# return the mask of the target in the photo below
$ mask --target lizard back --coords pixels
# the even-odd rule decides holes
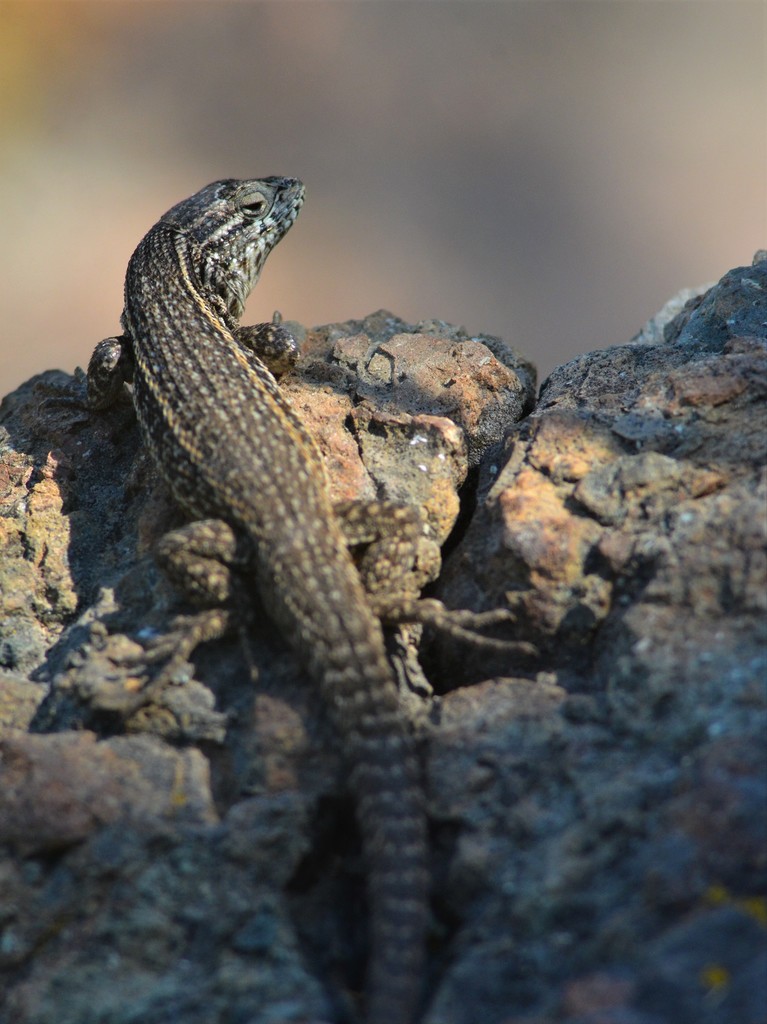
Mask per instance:
[[[143,437],[177,501],[195,518],[221,518],[245,538],[254,581],[266,607],[319,686],[347,752],[368,873],[371,932],[368,1020],[373,1024],[406,1024],[413,1019],[421,984],[427,909],[425,821],[413,740],[401,716],[395,679],[386,658],[382,630],[371,609],[333,512],[319,450],[264,363],[236,338],[237,317],[269,251],[292,224],[303,196],[302,186],[291,179],[215,183],[168,212],[140,243],[128,266],[123,325],[131,344],[134,366],[134,399]],[[266,196],[266,214],[249,217],[236,197]],[[249,237],[256,251],[248,252]]]

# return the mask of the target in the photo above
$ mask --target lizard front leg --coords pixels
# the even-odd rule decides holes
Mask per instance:
[[[246,349],[253,352],[267,367],[277,379],[297,365],[300,354],[299,346],[292,334],[282,324],[282,315],[276,311],[271,322],[248,326],[242,326],[234,329],[233,333],[238,342]]]
[[[86,379],[87,389],[87,406],[90,410],[99,411],[108,408],[116,402],[125,384],[133,381],[134,366],[130,339],[125,335],[106,338],[97,344],[89,362]]]
[[[75,422],[87,419],[89,413],[103,411],[116,404],[121,395],[125,384],[133,380],[134,367],[130,339],[124,335],[105,338],[97,344],[90,359],[87,372],[78,367],[74,370],[74,379],[66,384],[38,385],[38,391],[44,396],[40,403],[40,410],[62,408],[75,410],[80,414]]]

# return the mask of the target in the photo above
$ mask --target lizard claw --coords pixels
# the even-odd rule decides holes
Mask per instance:
[[[233,615],[228,609],[212,608],[190,615],[179,615],[173,621],[169,631],[151,636],[141,652],[126,654],[121,660],[121,664],[139,666],[145,670],[141,675],[146,677],[154,666],[164,661],[163,667],[136,692],[126,711],[128,717],[156,699],[161,692],[174,682],[187,682],[191,675],[189,660],[195,649],[202,643],[222,637],[231,631],[233,624]],[[139,635],[138,640],[146,638]]]
[[[383,621],[390,625],[415,622],[430,627],[455,639],[472,645],[494,650],[514,653],[522,657],[536,657],[539,652],[533,644],[523,641],[484,636],[481,631],[489,627],[516,622],[516,618],[511,610],[500,608],[478,613],[467,610],[450,610],[441,601],[431,598],[403,600],[394,599],[376,603],[376,612]]]
[[[34,388],[35,395],[40,397],[37,408],[39,413],[43,415],[65,411],[72,426],[87,422],[90,417],[90,409],[88,404],[86,376],[82,368],[77,367],[72,377],[66,380],[49,380],[39,381]]]

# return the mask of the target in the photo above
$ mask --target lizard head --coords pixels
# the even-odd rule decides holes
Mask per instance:
[[[201,283],[221,297],[232,316],[240,318],[248,295],[256,283],[268,254],[294,223],[304,199],[304,186],[297,178],[267,177],[262,179],[227,179],[211,183],[167,212],[161,219],[162,223],[171,224],[194,238],[201,250]]]

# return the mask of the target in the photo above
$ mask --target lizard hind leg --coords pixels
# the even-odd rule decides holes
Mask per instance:
[[[441,567],[440,547],[427,536],[426,516],[419,508],[385,501],[347,501],[334,507],[348,546],[352,549],[361,548],[355,557],[357,567],[376,615],[388,626],[412,624],[427,626],[464,644],[529,657],[537,655],[536,647],[523,641],[487,636],[483,631],[497,627],[511,627],[517,619],[511,610],[502,608],[481,612],[448,608],[438,599],[420,597],[423,587],[437,578]]]
[[[240,588],[236,570],[245,568],[247,560],[243,547],[232,528],[222,520],[209,519],[195,521],[165,534],[159,541],[155,550],[155,558],[164,574],[192,604],[204,608],[230,604],[238,595]]]
[[[183,669],[196,648],[206,642],[222,638],[236,629],[237,617],[234,610],[242,590],[237,571],[245,566],[246,558],[234,531],[221,520],[200,520],[166,533],[160,540],[155,550],[155,558],[164,574],[198,610],[192,614],[176,615],[168,632],[153,638],[140,660],[148,667],[163,663],[158,673],[136,695],[129,710],[133,713],[156,699]]]
[[[428,528],[425,516],[418,507],[387,501],[353,501],[338,503],[334,508],[347,544],[355,556],[355,563],[369,597],[375,606],[380,601],[386,604],[404,602],[409,603],[417,599],[423,587],[437,577],[441,563],[439,546],[427,536]]]

